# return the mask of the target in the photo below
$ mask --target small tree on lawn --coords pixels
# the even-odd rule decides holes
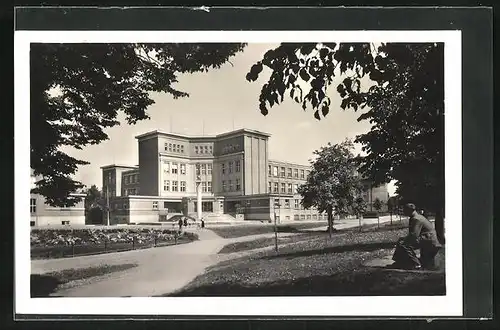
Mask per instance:
[[[298,191],[302,197],[302,205],[307,209],[314,206],[321,212],[326,212],[328,216],[328,229],[331,238],[333,227],[333,214],[347,214],[349,209],[355,205],[356,196],[359,196],[362,190],[362,186],[356,170],[355,157],[352,152],[353,148],[353,144],[349,139],[341,143],[333,145],[329,144],[313,153],[318,157],[312,163],[312,169],[305,184],[299,187]]]
[[[360,196],[358,196],[355,200],[353,207],[353,213],[358,217],[360,232],[362,228],[362,216],[365,212],[367,207],[367,204],[365,200]]]
[[[376,198],[373,203],[373,206],[377,212],[381,212],[379,211],[381,210],[383,206],[383,202],[378,198]]]

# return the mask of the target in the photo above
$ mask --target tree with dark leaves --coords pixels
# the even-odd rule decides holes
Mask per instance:
[[[317,157],[312,163],[312,168],[307,178],[307,182],[299,187],[298,192],[302,197],[302,204],[305,209],[316,207],[319,212],[326,212],[328,216],[328,230],[331,236],[333,229],[333,213],[343,216],[348,214],[350,210],[359,208],[356,204],[362,191],[362,184],[359,176],[356,170],[355,155],[352,153],[353,145],[352,141],[347,140],[339,144],[333,145],[329,145],[313,152]]]
[[[177,90],[174,86],[180,74],[201,72],[220,67],[244,48],[243,44],[49,44],[33,43],[30,49],[30,93],[31,167],[36,175],[41,176],[32,192],[43,195],[51,206],[72,206],[80,199],[69,194],[83,188],[83,184],[70,178],[80,166],[89,163],[84,160],[77,159],[62,151],[60,147],[70,147],[80,149],[86,146],[100,143],[109,138],[103,130],[120,124],[117,118],[118,112],[124,112],[128,124],[133,124],[141,120],[148,119],[147,108],[154,103],[149,94],[151,92],[161,92],[169,94],[176,98],[188,96],[188,92]]]
[[[440,241],[444,242],[444,49],[443,43],[386,43],[378,45],[367,43],[332,43],[290,44],[286,43],[266,52],[261,61],[253,65],[246,77],[248,81],[256,81],[265,66],[272,71],[268,81],[263,84],[259,99],[259,109],[265,116],[270,108],[283,102],[285,97],[289,97],[306,109],[312,107],[314,117],[319,120],[328,114],[332,106],[362,112],[357,121],[368,120],[372,125],[371,131],[356,137],[355,142],[360,143],[366,155],[359,158],[360,172],[376,185],[397,180],[397,192],[405,201],[412,202],[420,207],[432,210],[436,213],[436,228]],[[328,92],[334,81],[341,100],[341,105],[332,105]]]

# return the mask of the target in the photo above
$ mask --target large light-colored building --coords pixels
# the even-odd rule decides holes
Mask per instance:
[[[138,166],[110,165],[102,166],[103,193],[110,206],[110,224],[155,222],[165,220],[173,214],[193,214],[196,209],[196,189],[197,181],[201,185],[202,203],[202,210],[205,216],[241,218],[247,220],[272,220],[275,214],[279,221],[327,219],[324,215],[313,209],[306,210],[301,207],[301,198],[296,189],[305,182],[310,166],[270,160],[268,146],[270,135],[263,132],[247,129],[241,129],[213,136],[189,136],[159,131],[153,131],[137,136],[139,159]]]
[[[71,196],[82,198],[76,205],[69,207],[53,207],[47,204],[45,199],[42,195],[36,194],[30,194],[30,226],[35,227],[53,226],[62,225],[85,225],[85,215],[84,200],[85,194],[71,194]],[[31,170],[31,189],[35,188],[35,182],[41,179],[35,176]]]

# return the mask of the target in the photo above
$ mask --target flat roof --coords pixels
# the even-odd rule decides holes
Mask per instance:
[[[269,164],[281,165],[296,166],[305,168],[309,168],[313,167],[311,165],[307,165],[295,163],[284,161],[274,160],[270,159],[268,160]]]
[[[112,164],[111,164],[109,165],[105,165],[100,167],[101,169],[118,168],[138,169],[138,165],[131,166],[131,165]]]
[[[215,135],[190,135],[177,133],[167,132],[159,130],[155,130],[144,133],[136,136],[135,139],[140,139],[145,138],[150,136],[161,135],[181,138],[190,139],[214,139],[234,135],[247,133],[269,137],[271,136],[271,134],[264,132],[256,130],[244,128],[219,134]]]

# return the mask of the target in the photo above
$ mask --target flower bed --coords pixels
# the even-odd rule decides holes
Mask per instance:
[[[196,234],[163,229],[149,228],[113,228],[93,229],[32,229],[30,238],[31,244],[31,255],[32,259],[36,259],[55,258],[123,251],[128,250],[187,243],[197,239]]]

